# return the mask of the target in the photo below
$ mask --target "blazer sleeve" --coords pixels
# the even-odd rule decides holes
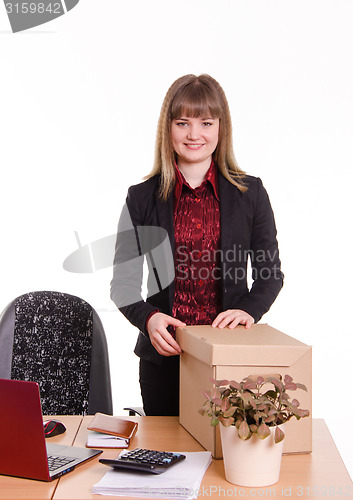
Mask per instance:
[[[240,299],[237,308],[244,310],[250,314],[256,322],[268,311],[279,293],[283,285],[284,276],[282,272],[277,239],[277,233],[274,216],[268,195],[262,183],[261,179],[257,178],[257,194],[254,209],[252,225],[250,248],[250,255],[252,270],[252,276],[253,282],[250,291]]]
[[[141,293],[143,273],[144,254],[142,252],[137,230],[138,227],[143,226],[144,220],[141,214],[143,209],[138,202],[133,186],[129,188],[126,203],[123,208],[119,221],[116,242],[113,269],[113,278],[111,282],[111,298],[123,315],[147,337],[146,321],[150,314],[157,309],[155,306],[143,300]]]

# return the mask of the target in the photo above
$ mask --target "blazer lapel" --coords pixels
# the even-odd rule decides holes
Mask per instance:
[[[157,218],[157,225],[165,229],[168,234],[171,247],[171,251],[173,256],[173,265],[175,269],[175,240],[174,235],[173,212],[173,198],[172,193],[166,201],[164,201],[159,198],[157,193],[155,193],[155,198]],[[174,280],[168,288],[168,295],[170,307],[171,310],[174,299]]]
[[[225,179],[222,174],[218,172],[219,191],[220,201],[221,227],[221,248],[223,253],[229,249],[233,249],[234,245],[242,243],[243,237],[242,233],[243,219],[243,213],[241,201],[242,195],[238,188]]]
[[[171,194],[167,200],[168,201],[164,201],[159,198],[157,193],[155,193],[156,206],[157,218],[157,222],[158,226],[163,228],[167,231],[170,241],[172,250],[174,256],[175,248],[173,217],[172,195]]]

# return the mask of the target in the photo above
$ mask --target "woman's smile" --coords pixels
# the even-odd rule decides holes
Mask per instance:
[[[195,144],[187,143],[185,144],[189,149],[196,150],[200,149],[203,145],[204,144]]]

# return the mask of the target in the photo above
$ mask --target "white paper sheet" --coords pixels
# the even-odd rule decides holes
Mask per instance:
[[[94,431],[89,431],[87,439],[87,446],[91,447],[104,448],[127,448],[129,445],[129,440],[112,435],[105,434]]]
[[[99,494],[123,496],[162,498],[171,498],[190,499],[197,498],[197,494],[204,474],[212,461],[211,452],[181,452],[187,457],[183,461],[171,467],[163,473],[158,475],[131,471],[125,471],[110,469],[96,485],[92,488],[92,493]]]

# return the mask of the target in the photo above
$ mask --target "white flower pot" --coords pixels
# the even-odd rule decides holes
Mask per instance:
[[[226,480],[236,485],[250,487],[262,487],[274,484],[279,481],[279,476],[282,456],[283,444],[283,440],[276,444],[274,440],[274,435],[275,427],[271,428],[271,435],[264,439],[259,439],[256,434],[246,441],[239,438],[236,427],[234,426],[226,427],[219,423],[221,438]],[[283,430],[283,424],[279,427]]]

